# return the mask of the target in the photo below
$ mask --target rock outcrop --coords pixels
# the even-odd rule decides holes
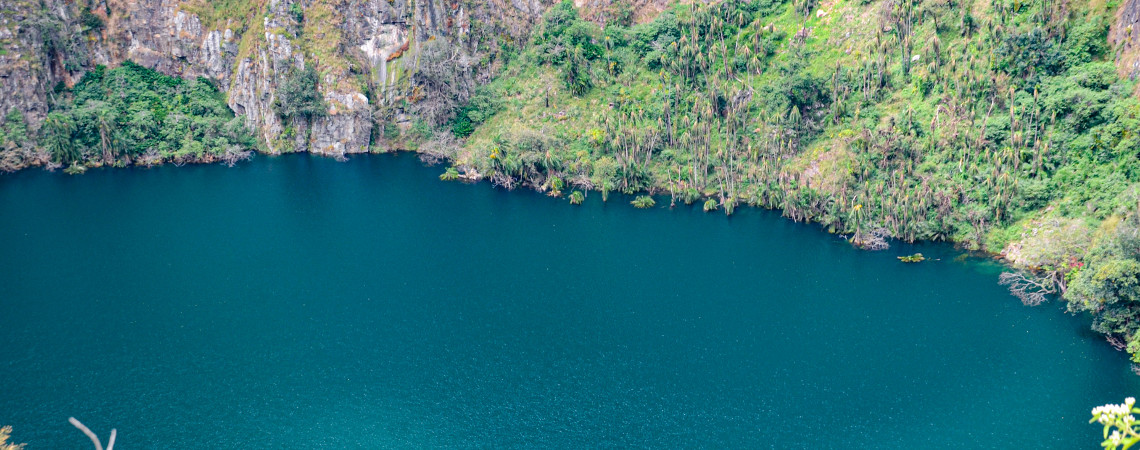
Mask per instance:
[[[0,115],[15,109],[23,114],[33,132],[46,115],[51,91],[56,84],[72,85],[97,64],[116,66],[127,59],[170,76],[212,78],[227,95],[227,103],[255,133],[267,153],[306,151],[333,156],[369,151],[382,140],[373,136],[375,126],[399,120],[443,121],[478,83],[488,81],[497,66],[495,56],[503,40],[519,44],[553,0],[270,0],[261,4],[250,0],[213,4],[204,0],[99,0],[95,3],[43,0],[44,6],[29,0],[0,0],[0,88],[11,95],[0,96]],[[275,113],[276,90],[291,71],[313,66],[320,75],[319,87],[328,108],[327,114],[284,121]]]
[[[39,11],[36,4],[22,0],[0,0],[0,89],[5,94],[0,96],[0,114],[6,115],[10,111],[14,110],[23,114],[29,122],[37,123],[43,120],[47,112],[47,93],[51,79],[48,75],[48,69],[52,62],[50,52],[44,45],[43,28],[49,23],[42,16],[55,16],[53,11]],[[65,23],[66,17],[58,20]]]
[[[1117,10],[1115,23],[1111,25],[1109,33],[1109,45],[1116,50],[1116,62],[1120,75],[1133,79],[1140,75],[1140,0],[1125,0]]]

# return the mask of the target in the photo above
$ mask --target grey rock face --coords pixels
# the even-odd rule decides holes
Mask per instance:
[[[436,73],[442,64],[455,74],[450,78],[463,86],[452,95],[463,98],[473,84],[488,80],[495,66],[475,63],[488,51],[496,51],[498,39],[522,41],[553,0],[271,0],[251,18],[220,20],[208,25],[196,13],[204,2],[192,8],[183,0],[105,0],[111,15],[98,11],[106,26],[101,32],[83,32],[77,22],[78,3],[50,0],[47,12],[25,0],[0,0],[0,83],[6,95],[0,96],[0,115],[14,109],[24,113],[34,131],[46,115],[48,90],[57,83],[72,84],[96,64],[115,66],[128,59],[171,76],[212,78],[227,93],[227,103],[256,135],[266,152],[305,151],[334,156],[369,151],[373,128],[380,116],[393,121],[415,111],[404,111],[404,105],[442,100],[423,97],[439,90],[417,89],[418,84],[434,81],[418,78],[422,45],[429,41],[449,49],[450,60],[431,62]],[[297,118],[284,123],[274,110],[277,87],[291,71],[313,65],[321,75],[319,87],[328,106],[327,114],[309,121]],[[331,46],[339,65],[320,61],[303,31],[314,24],[297,22],[298,8],[306,18],[315,7],[333,14],[329,23],[338,34],[322,37],[321,45]],[[54,22],[75,38],[77,51],[86,57],[78,63],[45,51],[39,23]],[[446,114],[448,106],[466,99],[449,97],[438,110]],[[378,117],[377,109],[389,111]],[[262,23],[241,23],[252,19]]]
[[[20,111],[33,126],[43,120],[47,112],[46,90],[51,84],[50,69],[51,61],[43,46],[43,39],[36,19],[39,14],[31,3],[14,0],[0,0],[0,50],[0,93],[0,118],[12,110]]]
[[[1118,8],[1115,23],[1110,27],[1109,40],[1112,47],[1120,49],[1116,60],[1119,71],[1122,75],[1134,79],[1140,75],[1140,0],[1127,0]]]

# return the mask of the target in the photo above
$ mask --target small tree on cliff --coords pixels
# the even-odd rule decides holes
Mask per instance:
[[[274,106],[275,112],[283,119],[300,118],[309,119],[327,114],[327,107],[318,88],[319,76],[315,69],[309,67],[302,69],[294,69],[287,75],[277,91]]]

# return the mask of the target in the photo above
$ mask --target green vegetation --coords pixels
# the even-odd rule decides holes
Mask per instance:
[[[87,47],[84,42],[82,34],[76,33],[56,14],[45,8],[41,12],[33,17],[28,18],[28,25],[36,30],[43,44],[43,51],[38,56],[48,63],[57,62],[67,71],[79,71],[89,64],[90,60]],[[82,22],[89,31],[94,22],[87,16],[81,16]],[[100,30],[102,26],[100,18],[99,23]]]
[[[611,22],[604,28],[582,19],[568,0],[550,9],[529,43],[484,90],[500,94],[501,102],[491,109],[472,102],[459,111],[493,111],[477,120],[457,118],[451,131],[466,139],[453,164],[476,171],[501,186],[543,186],[554,176],[576,189],[602,191],[669,193],[672,203],[702,201],[707,211],[722,208],[730,215],[739,203],[780,210],[792,220],[813,221],[868,248],[885,248],[885,239],[955,241],[970,249],[1005,250],[1027,271],[1007,280],[1016,293],[1062,294],[1072,311],[1092,313],[1095,327],[1140,358],[1140,254],[1128,242],[1140,197],[1140,102],[1133,96],[1134,82],[1118,77],[1105,36],[1117,5],[1083,1],[1065,4],[1042,0],[837,2],[822,7],[814,2],[756,0],[673,6],[650,22],[627,26]],[[1071,226],[1067,234],[1053,225]]]
[[[223,29],[227,27],[234,27],[235,32],[242,35],[246,30],[246,25],[253,26],[261,25],[261,19],[257,14],[261,8],[259,2],[255,0],[191,0],[182,4],[180,7],[198,16],[203,26],[209,29]]]
[[[91,7],[85,6],[81,8],[80,17],[80,21],[85,31],[98,32],[104,28],[104,22],[102,18],[92,12]]]
[[[345,41],[340,28],[343,18],[336,10],[337,5],[331,2],[311,2],[302,13],[303,21],[299,37],[302,50],[319,64],[318,70],[324,74],[327,69],[340,72],[346,69],[349,64],[344,46]]]
[[[26,121],[23,114],[15,108],[8,112],[0,126],[0,146],[17,146],[22,145],[28,141],[28,133]]]
[[[318,87],[319,76],[316,70],[311,67],[307,67],[303,69],[292,69],[283,82],[279,84],[274,104],[275,112],[284,119],[299,118],[309,119],[327,114],[327,107]]]
[[[52,154],[54,161],[65,164],[72,164],[80,161],[82,155],[73,140],[76,130],[74,122],[71,115],[57,112],[48,115],[43,124],[43,146]]]
[[[916,253],[912,255],[902,256],[897,257],[901,262],[908,263],[916,263],[921,262],[925,260],[925,258],[922,253]]]
[[[8,172],[17,170],[25,164],[24,160],[34,158],[37,152],[33,141],[30,137],[27,122],[23,114],[16,109],[11,109],[0,124],[0,172]]]
[[[73,89],[62,91],[41,129],[40,144],[51,153],[53,161],[67,165],[88,162],[124,164],[131,162],[150,164],[166,161],[182,162],[199,161],[205,162],[221,160],[231,162],[246,157],[255,143],[240,118],[236,118],[225,103],[223,95],[212,82],[206,79],[188,80],[166,76],[128,61],[118,68],[109,69],[99,66],[87,73]]]
[[[458,137],[464,138],[469,136],[474,132],[475,128],[497,113],[503,108],[499,98],[502,93],[493,91],[486,87],[479,87],[474,93],[467,103],[459,109],[452,123],[452,132]]]
[[[459,174],[458,170],[453,167],[448,167],[444,173],[439,176],[440,180],[445,181],[453,181],[459,179]]]
[[[650,196],[645,195],[641,195],[636,197],[631,203],[634,207],[643,209],[653,207],[656,203],[654,199]]]

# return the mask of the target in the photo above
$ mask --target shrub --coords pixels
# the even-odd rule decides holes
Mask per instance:
[[[74,142],[73,135],[75,131],[75,124],[70,114],[56,112],[48,115],[43,124],[44,145],[51,154],[54,161],[67,165],[80,160],[82,155]]]
[[[634,207],[643,209],[653,207],[656,203],[654,199],[650,196],[646,195],[642,195],[636,197],[631,203]]]
[[[90,8],[86,6],[82,8],[80,15],[80,21],[85,30],[95,32],[101,31],[104,27],[104,20],[92,12]]]
[[[460,108],[452,122],[452,132],[457,137],[469,137],[479,125],[502,109],[501,94],[493,91],[486,85],[476,89],[474,94],[464,106]]]
[[[274,110],[281,118],[286,119],[297,117],[309,118],[327,115],[327,107],[319,90],[319,76],[315,69],[310,66],[302,69],[293,69],[286,75],[285,79],[278,88],[274,103]]]

